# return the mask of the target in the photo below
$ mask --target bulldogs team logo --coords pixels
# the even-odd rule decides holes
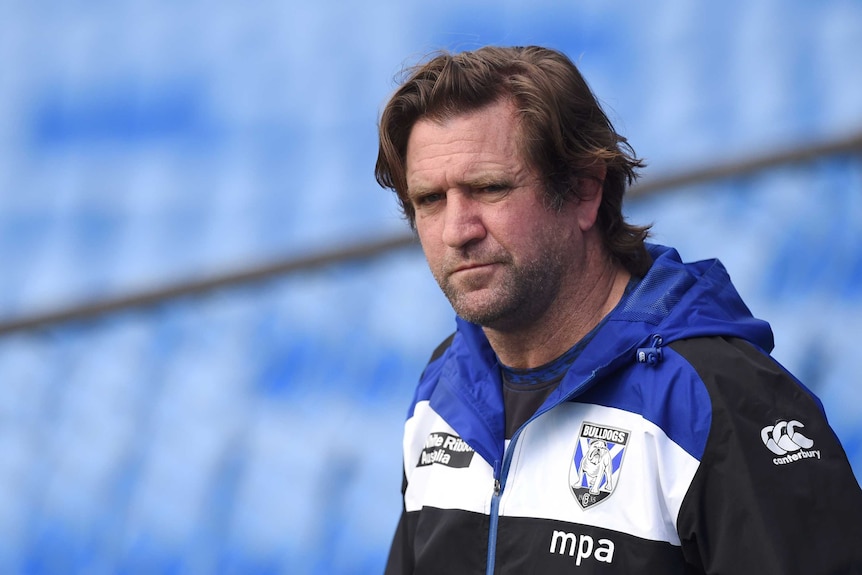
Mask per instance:
[[[612,494],[618,484],[623,458],[631,432],[596,424],[584,422],[581,427],[569,475],[569,484],[573,494],[579,504],[584,510],[603,501]]]

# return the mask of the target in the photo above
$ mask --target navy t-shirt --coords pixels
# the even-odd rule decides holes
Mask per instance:
[[[557,386],[572,364],[605,323],[610,314],[608,314],[595,327],[570,349],[557,358],[546,364],[536,368],[524,369],[511,368],[500,363],[503,386],[504,407],[506,423],[506,438],[510,439],[516,430],[528,420],[544,402],[547,397]],[[633,277],[629,282],[623,296],[616,307],[620,307],[640,280]]]

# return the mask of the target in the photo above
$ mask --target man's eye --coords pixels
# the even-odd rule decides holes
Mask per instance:
[[[508,193],[512,189],[510,185],[501,183],[499,184],[489,184],[480,186],[475,189],[475,192],[480,194],[497,195],[503,195]]]
[[[419,207],[432,205],[438,202],[443,199],[443,194],[432,193],[434,194],[425,194],[414,198],[413,202],[415,206]]]

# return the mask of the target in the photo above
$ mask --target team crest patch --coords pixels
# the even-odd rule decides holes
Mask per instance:
[[[569,474],[569,485],[576,500],[582,508],[586,509],[603,501],[613,493],[618,483],[625,451],[630,435],[628,431],[592,423],[584,422],[581,427]]]

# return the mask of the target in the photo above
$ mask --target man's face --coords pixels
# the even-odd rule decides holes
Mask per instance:
[[[417,232],[432,273],[458,315],[467,320],[494,329],[519,329],[553,308],[560,295],[562,286],[578,268],[579,249],[583,245],[575,213],[578,205],[568,201],[560,211],[552,211],[545,207],[544,192],[540,178],[521,156],[517,145],[518,123],[511,102],[502,100],[478,110],[438,122],[422,119],[415,124],[409,137],[406,156],[406,172],[409,200],[415,209]]]

